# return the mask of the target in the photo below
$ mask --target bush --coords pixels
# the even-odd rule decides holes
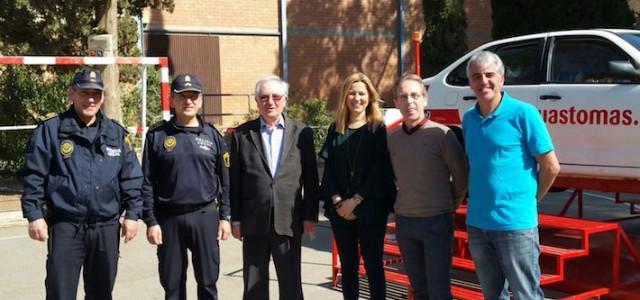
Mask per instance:
[[[73,70],[63,69],[58,76],[47,73],[41,74],[41,70],[25,66],[9,66],[3,70],[0,76],[0,108],[0,124],[4,126],[35,124],[68,108],[66,90],[67,84],[72,80]],[[27,140],[30,135],[30,130],[20,130],[18,131],[0,131],[0,172],[14,174],[22,164],[24,156],[23,152],[25,148]]]
[[[37,124],[50,117],[62,112],[68,108],[67,94],[66,93],[68,85],[72,80],[76,68],[68,68],[46,69],[13,65],[5,68],[0,74],[0,126]],[[25,146],[31,132],[30,130],[17,130],[13,131],[0,131],[0,173],[14,174],[23,163]],[[120,86],[123,100],[124,124],[128,126],[138,126],[140,118],[140,90],[137,85],[121,81]],[[159,88],[160,76],[159,71],[148,67],[147,112],[147,124],[153,124],[161,119],[160,108],[160,93]],[[136,139],[136,143],[139,144],[140,139]]]
[[[291,105],[286,109],[286,115],[293,118],[301,121],[312,128],[314,131],[314,141],[316,152],[318,152],[325,140],[328,128],[333,121],[331,114],[327,108],[327,102],[325,99],[315,98],[310,98]]]
[[[138,84],[122,82],[120,84],[120,93],[122,102],[123,124],[128,127],[141,127],[141,113],[142,109],[141,94],[141,82],[136,83]],[[147,67],[147,89],[146,122],[147,127],[151,127],[162,120],[160,104],[160,91],[159,87],[160,81],[160,72],[156,69],[152,67]],[[129,133],[135,136],[133,143],[134,148],[137,150],[142,148],[142,142],[141,133],[133,132]],[[142,67],[135,66],[140,74],[142,71]]]
[[[325,140],[328,128],[333,121],[332,115],[327,108],[327,102],[325,99],[317,98],[310,98],[294,104],[288,105],[285,111],[286,116],[300,121],[312,128],[314,133],[314,143],[317,154]],[[245,121],[253,120],[259,117],[258,111],[252,109],[245,117]],[[230,132],[224,132],[223,134],[227,145],[230,145]]]

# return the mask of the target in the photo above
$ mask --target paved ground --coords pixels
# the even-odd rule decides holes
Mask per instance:
[[[26,223],[20,211],[19,198],[21,187],[15,180],[0,177],[0,264],[2,268],[0,275],[0,300],[20,300],[43,299],[46,255],[46,244],[30,240],[26,233]],[[163,291],[158,280],[155,247],[148,244],[143,234],[146,229],[141,222],[140,235],[130,243],[121,245],[121,256],[116,285],[114,291],[114,299],[163,299]],[[331,287],[331,267],[330,228],[327,219],[321,219],[314,240],[305,235],[303,240],[302,259],[303,289],[307,299],[340,299],[340,290]],[[241,299],[243,286],[242,281],[242,257],[241,242],[234,239],[221,242],[221,271],[218,286],[220,299]],[[196,286],[191,267],[188,272],[188,299],[196,299]],[[278,289],[273,266],[271,272],[270,299],[278,299]],[[82,286],[79,287],[78,299],[83,298]]]
[[[0,275],[0,300],[27,300],[44,298],[44,285],[46,250],[46,244],[30,240],[26,234],[26,224],[19,213],[18,196],[13,189],[0,189],[0,206],[10,211],[0,210],[0,264],[2,268]],[[149,245],[143,235],[145,228],[141,225],[139,236],[132,242],[121,246],[121,257],[116,286],[114,290],[114,299],[163,299],[163,293],[158,281],[155,247]],[[307,300],[341,299],[340,291],[331,287],[331,270],[330,229],[327,219],[322,219],[313,242],[306,236],[303,241],[302,259],[303,289]],[[218,283],[220,299],[240,299],[242,291],[241,252],[241,243],[236,240],[228,240],[221,243],[222,261],[220,279]],[[585,217],[599,220],[625,217],[629,216],[627,205],[613,205],[611,195],[588,191],[585,195]],[[550,194],[541,204],[541,212],[558,213],[570,192]],[[635,243],[636,248],[640,248],[640,218],[620,222]],[[388,299],[406,299],[406,289],[390,285]],[[195,299],[195,281],[189,269],[188,288],[189,299]],[[277,299],[277,281],[272,279],[270,299]],[[83,298],[82,287],[79,287],[78,299]],[[575,215],[575,203],[568,215]],[[272,269],[272,278],[276,272]]]
[[[18,181],[14,179],[0,176],[0,212],[14,211],[19,209],[19,196],[22,190],[22,188]]]
[[[0,300],[19,300],[44,299],[44,286],[46,250],[46,244],[30,240],[26,234],[26,227],[22,225],[0,228],[0,264],[2,268],[0,275]],[[130,243],[121,245],[121,256],[116,286],[114,290],[114,299],[163,299],[163,292],[158,280],[155,247],[148,244],[144,236],[139,236]],[[321,224],[313,241],[305,236],[302,257],[303,289],[307,299],[340,299],[340,292],[331,287],[331,260],[328,223],[325,219]],[[218,286],[220,299],[241,299],[242,289],[242,274],[241,243],[234,239],[221,243],[221,272]],[[189,269],[188,290],[189,299],[196,299],[195,281]],[[278,299],[277,280],[271,279],[270,299]],[[79,287],[78,300],[83,298],[82,287]]]

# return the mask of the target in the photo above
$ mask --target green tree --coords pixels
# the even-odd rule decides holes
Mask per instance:
[[[141,90],[139,84],[121,85],[122,92],[123,116],[123,122],[129,126],[138,126],[140,121],[141,101]],[[160,92],[159,88],[160,82],[160,72],[156,69],[152,67],[147,67],[147,74],[147,127],[160,121],[162,117],[160,109]],[[143,67],[135,67],[139,69]]]
[[[426,77],[431,76],[437,73],[456,59],[466,52],[467,48],[465,43],[466,35],[466,16],[463,7],[462,0],[423,0],[423,8],[425,23],[426,27],[423,36],[421,47],[421,76]]]
[[[333,121],[332,113],[327,109],[327,100],[320,98],[308,98],[287,106],[285,112],[286,116],[293,118],[302,122],[313,129],[314,133],[314,142],[317,154],[325,140],[328,128]],[[253,120],[259,117],[259,112],[253,108],[245,117],[244,120],[247,121]],[[225,132],[225,140],[229,146],[231,144],[230,136]]]
[[[566,1],[548,0],[492,0],[493,22],[492,34],[494,39],[499,39],[526,34],[559,30],[598,28],[633,28],[635,20],[635,15],[629,6],[627,0],[570,0]]]
[[[0,114],[0,125],[16,125],[33,124],[51,116],[43,112],[52,111],[63,111],[67,105],[66,84],[71,81],[73,73],[68,71],[62,71],[59,76],[61,80],[44,79],[40,76],[25,66],[10,66],[3,70],[0,80],[0,106],[3,110]],[[11,173],[21,165],[23,160],[23,153],[27,139],[30,133],[23,131],[0,131],[0,170]]]
[[[103,33],[96,26],[106,7],[106,1],[89,0],[85,1],[0,0],[0,55],[25,55],[78,56],[86,55],[89,35]],[[66,109],[66,88],[77,66],[0,66],[0,125],[14,125],[33,124],[43,120],[48,116]],[[118,0],[118,52],[123,56],[139,56],[137,26],[132,16],[139,16],[146,6],[172,11],[174,6],[174,0]],[[127,117],[124,121],[127,126],[137,126],[140,108],[139,97],[140,66],[122,66],[120,73],[120,82],[119,87],[124,103],[123,108]],[[29,133],[24,131],[6,131],[0,133],[0,172],[14,172],[21,162],[24,148]],[[148,120],[153,121],[160,118],[159,105],[159,72],[153,68],[149,68],[148,101]]]
[[[99,19],[106,7],[106,1],[98,0],[72,1],[22,0],[0,0],[0,50],[3,55],[51,55],[60,55],[73,56],[86,54],[86,45],[88,36],[92,34],[104,33],[96,29]],[[121,17],[141,15],[142,9],[148,6],[172,11],[174,7],[174,0],[118,0],[118,6]],[[119,29],[119,34],[128,34]]]

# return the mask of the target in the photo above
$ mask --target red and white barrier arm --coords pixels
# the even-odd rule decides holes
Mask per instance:
[[[169,105],[169,82],[168,57],[100,57],[52,56],[0,56],[0,64],[35,65],[103,65],[120,64],[159,65],[161,72],[161,81],[160,85],[161,95],[161,107],[163,119],[167,120],[170,118]]]

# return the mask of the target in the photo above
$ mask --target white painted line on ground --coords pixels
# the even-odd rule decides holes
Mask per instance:
[[[615,201],[615,198],[611,197],[605,196],[598,194],[587,192],[583,192],[584,195],[586,195],[597,198],[608,200]]]
[[[22,226],[27,225],[27,221],[23,217],[21,211],[11,211],[7,212],[0,212],[0,228],[6,227],[17,226]]]
[[[4,237],[0,237],[0,241],[6,240],[10,240],[24,238],[29,237],[26,235],[21,235],[17,236],[12,236]]]

